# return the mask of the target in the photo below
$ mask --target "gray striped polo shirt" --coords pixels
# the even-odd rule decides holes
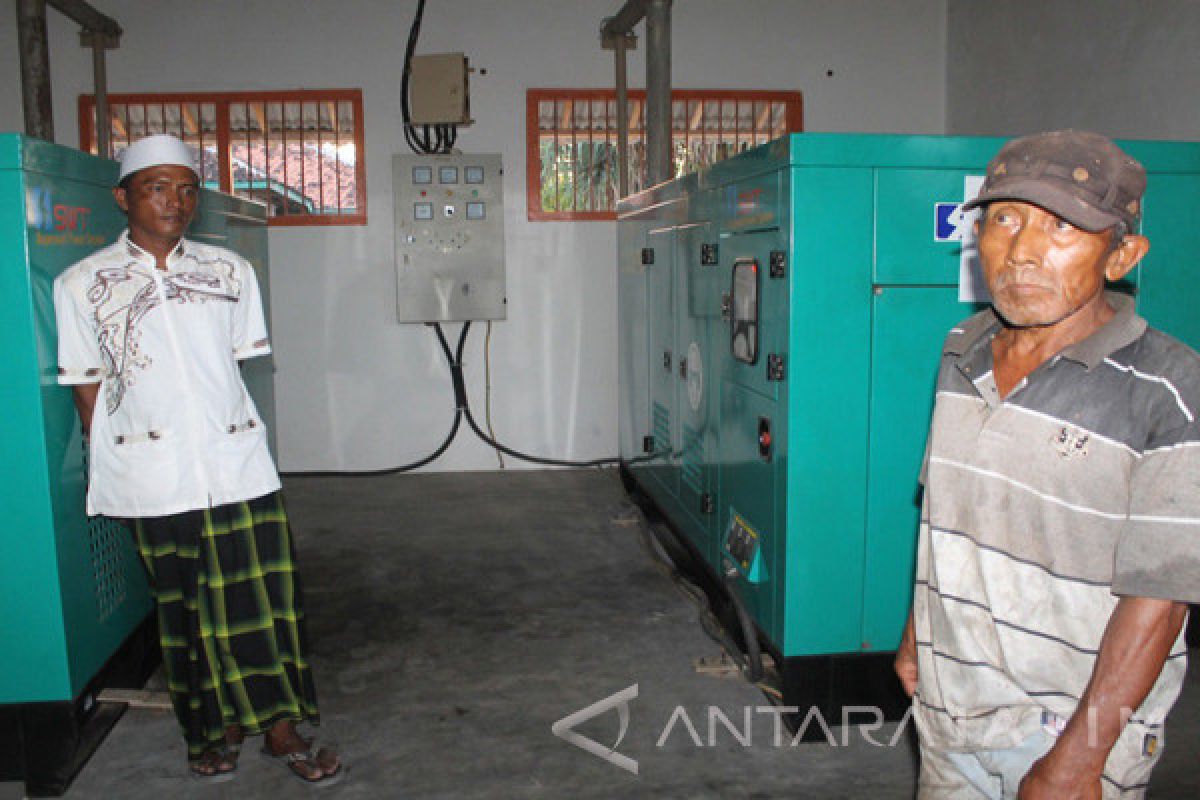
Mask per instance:
[[[1002,400],[993,379],[991,341],[1002,326],[991,309],[976,315],[950,332],[944,347],[923,476],[925,493],[919,539],[913,610],[918,650],[919,685],[915,702],[917,723],[927,744],[945,750],[970,751],[1014,746],[1039,729],[1043,710],[1071,717],[1088,682],[1106,624],[1121,594],[1200,602],[1200,360],[1197,354],[1176,340],[1147,326],[1127,296],[1109,293],[1117,315],[1093,335],[1042,364]],[[1187,651],[1181,634],[1155,686],[1122,735],[1132,738],[1159,731],[1182,686]]]

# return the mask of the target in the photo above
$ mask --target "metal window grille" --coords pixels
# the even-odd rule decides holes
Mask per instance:
[[[265,203],[271,225],[366,224],[366,206],[363,123],[361,90],[305,90],[277,92],[110,95],[112,158],[118,158],[131,143],[151,134],[170,133],[180,137],[197,152],[205,186]],[[81,149],[96,153],[94,97],[82,95],[79,109]]]
[[[615,91],[609,90],[532,89],[527,92],[527,211],[530,220],[613,219],[618,198],[618,159]],[[682,175],[802,128],[802,98],[799,92],[696,90],[675,90],[672,94],[672,149],[676,177]],[[630,90],[628,100],[629,137],[627,154],[631,194],[646,187],[644,91]]]

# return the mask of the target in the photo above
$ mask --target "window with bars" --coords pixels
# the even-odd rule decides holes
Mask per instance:
[[[366,197],[362,97],[360,90],[300,90],[271,92],[147,94],[110,94],[111,157],[118,158],[129,144],[145,136],[160,133],[174,134],[189,144],[197,154],[205,186],[267,204],[270,225],[366,224]],[[82,95],[79,104],[81,150],[97,153],[94,96]]]
[[[529,220],[614,220],[619,191],[616,99],[614,90],[531,89],[527,91],[527,203]],[[676,176],[691,172],[745,150],[802,129],[802,93],[749,90],[676,90],[672,92],[672,150]],[[637,192],[646,186],[644,90],[628,91],[628,133],[629,192]]]

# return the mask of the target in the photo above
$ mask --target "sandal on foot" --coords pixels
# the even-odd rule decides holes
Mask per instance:
[[[189,762],[188,772],[191,778],[203,783],[220,783],[232,780],[236,777],[238,751],[227,746],[223,746],[206,751],[200,758]],[[220,764],[230,764],[229,769],[220,769]],[[199,768],[207,767],[212,772],[204,771]]]
[[[326,773],[320,762],[320,755],[332,752],[326,748],[311,748],[305,751],[276,754],[270,751],[269,747],[264,745],[261,755],[268,760],[283,764],[288,773],[296,779],[307,785],[314,787],[322,787],[334,785],[342,780],[346,771],[345,767],[340,761],[332,773]],[[320,770],[323,774],[318,778],[311,778],[295,769],[298,764],[305,765],[305,773],[314,770]]]

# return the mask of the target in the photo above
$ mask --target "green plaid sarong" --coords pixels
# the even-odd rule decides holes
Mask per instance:
[[[263,733],[279,720],[320,722],[313,679],[308,661],[303,608],[291,534],[280,492],[252,500],[167,516],[130,520],[156,602],[160,641],[170,697],[193,760],[224,740],[224,727],[237,724],[248,734]]]

